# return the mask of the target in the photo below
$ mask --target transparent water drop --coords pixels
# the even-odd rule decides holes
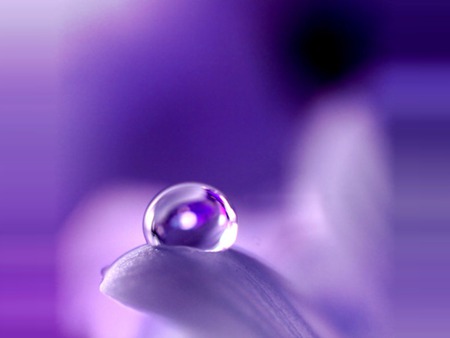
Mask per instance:
[[[146,241],[153,245],[187,246],[207,251],[221,251],[227,249],[235,242],[238,228],[236,214],[223,194],[213,187],[198,183],[183,183],[168,188],[157,195],[150,203],[145,213],[143,225]]]

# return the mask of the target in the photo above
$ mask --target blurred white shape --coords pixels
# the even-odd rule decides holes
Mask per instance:
[[[143,211],[151,198],[159,190],[154,187],[143,185],[126,185],[114,186],[98,192],[81,203],[79,207],[74,210],[60,236],[58,257],[60,278],[59,289],[59,310],[60,320],[63,332],[70,336],[79,336],[93,338],[118,338],[139,337],[142,327],[142,320],[150,321],[144,315],[117,303],[101,294],[98,289],[101,279],[100,271],[108,264],[129,250],[145,243],[144,237],[141,231]],[[161,321],[155,320],[151,327],[162,337],[166,336],[164,332],[172,328],[166,325],[162,326]]]
[[[383,289],[387,272],[388,241],[387,210],[389,196],[386,148],[378,117],[369,101],[359,93],[340,93],[321,97],[311,107],[311,118],[303,129],[295,147],[289,190],[287,211],[283,214],[288,215],[289,233],[298,244],[281,262],[285,264],[279,269],[293,280],[302,281],[301,287],[305,287],[304,293],[320,302],[335,304],[344,313],[347,305],[361,314],[362,326],[366,325],[364,317],[369,321],[376,321],[385,314]],[[364,329],[356,327],[354,336],[358,336],[357,331]]]
[[[383,337],[383,330],[386,326],[387,310],[385,288],[388,274],[389,234],[387,219],[390,192],[389,186],[387,149],[379,117],[367,98],[359,92],[346,92],[342,91],[317,98],[309,107],[309,119],[300,123],[295,134],[285,194],[278,203],[274,200],[273,209],[239,212],[241,228],[238,244],[258,256],[292,282],[297,292],[317,310],[334,322],[345,337]],[[247,228],[246,224],[257,225],[257,229]]]

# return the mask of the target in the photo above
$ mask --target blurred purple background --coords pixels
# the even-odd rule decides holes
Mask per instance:
[[[312,234],[300,235],[306,248],[310,239],[315,249],[298,255],[304,258],[318,251],[318,264],[333,264],[333,260],[315,247],[318,240],[327,244],[331,234],[348,253],[335,260],[358,256],[356,277],[373,270],[385,299],[379,301],[376,294],[366,304],[377,320],[382,320],[386,337],[447,337],[450,330],[450,209],[450,4],[446,2],[370,1],[191,1],[67,1],[3,2],[0,6],[0,206],[0,337],[102,337],[100,324],[95,335],[79,315],[85,308],[70,308],[70,285],[61,266],[69,266],[81,256],[95,257],[97,247],[110,249],[98,253],[99,264],[106,265],[127,249],[144,242],[139,224],[146,203],[160,187],[184,181],[200,181],[219,187],[241,211],[241,245],[274,266],[287,259],[264,235],[287,237],[255,225],[264,218],[285,224],[323,224]],[[306,282],[313,286],[324,277],[316,270],[293,270],[281,264],[276,269],[293,280],[298,272],[313,276]],[[363,278],[353,286],[363,294],[358,301],[366,301]],[[115,205],[125,209],[120,222],[111,210]],[[301,292],[321,295],[320,289],[306,289]],[[66,310],[74,318],[71,324],[61,312]],[[316,217],[325,215],[331,224]],[[116,228],[129,221],[129,228]]]

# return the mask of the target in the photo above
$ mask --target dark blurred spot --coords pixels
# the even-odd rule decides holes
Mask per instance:
[[[314,84],[323,85],[340,80],[355,71],[371,57],[374,51],[375,35],[373,17],[366,9],[346,6],[329,6],[316,7],[305,11],[303,16],[299,16],[292,22],[288,32],[287,47],[289,65],[295,76],[299,76],[303,79],[305,78]]]

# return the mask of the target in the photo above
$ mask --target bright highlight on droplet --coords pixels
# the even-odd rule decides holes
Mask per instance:
[[[143,226],[145,238],[149,244],[156,245],[186,246],[208,251],[220,251],[229,248],[236,240],[238,228],[236,214],[223,194],[213,187],[198,183],[183,183],[171,187],[158,194],[150,203],[145,213]]]
[[[186,211],[181,214],[179,222],[180,222],[180,228],[183,230],[189,230],[195,227],[197,223],[197,218],[196,214],[190,211]]]

